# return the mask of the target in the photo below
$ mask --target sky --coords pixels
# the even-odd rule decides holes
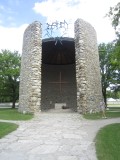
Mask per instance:
[[[49,38],[45,36],[46,34],[46,30],[45,30],[47,26],[46,23],[50,24],[55,21],[62,22],[65,20],[68,24],[68,28],[66,36],[73,37],[74,37],[74,23],[77,18],[80,18],[90,23],[95,29],[97,34],[97,38],[98,44],[101,43],[107,43],[113,41],[115,38],[115,32],[111,25],[111,22],[109,18],[104,16],[109,12],[109,8],[114,6],[115,5],[120,1],[118,0],[0,0],[0,50],[9,49],[7,50],[13,51],[17,51],[21,54],[22,52],[23,34],[28,25],[35,21],[40,21],[42,25],[43,34],[43,38]],[[55,30],[56,34],[57,36],[57,33]]]

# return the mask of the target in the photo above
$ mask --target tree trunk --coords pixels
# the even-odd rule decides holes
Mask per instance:
[[[15,106],[16,100],[13,100],[12,103],[12,109],[15,109]]]
[[[16,97],[16,90],[15,85],[12,85],[13,94],[12,95],[12,109],[15,109]]]
[[[105,88],[101,91],[103,92],[103,96],[106,107],[107,107],[107,97],[106,92],[106,88]]]

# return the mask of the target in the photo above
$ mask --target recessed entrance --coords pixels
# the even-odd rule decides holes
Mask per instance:
[[[70,108],[75,111],[77,110],[77,99],[76,92],[77,94],[76,87],[76,74],[75,69],[76,71],[75,60],[75,52],[74,39],[72,38],[52,38],[48,39],[44,39],[42,43],[42,78],[41,99],[41,110],[43,110],[55,108],[56,104],[60,104],[65,103],[67,108]]]
[[[66,108],[66,103],[55,103],[55,109],[58,110]]]

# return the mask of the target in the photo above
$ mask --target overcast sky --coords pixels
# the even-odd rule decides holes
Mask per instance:
[[[68,36],[73,37],[74,37],[74,32],[73,25],[74,27],[74,22],[77,18],[81,18],[86,21],[90,23],[95,29],[97,33],[98,44],[99,43],[106,42],[104,43],[110,42],[115,39],[114,29],[112,28],[110,20],[107,18],[105,18],[106,13],[108,13],[110,7],[115,5],[120,1],[118,0],[0,0],[0,49],[8,49],[12,51],[17,50],[20,54],[22,51],[22,45],[23,35],[24,31],[29,24],[36,20],[41,22],[43,27],[44,35],[43,33],[43,37],[44,39],[45,31],[45,25],[47,22],[50,23],[57,21],[61,22],[65,20],[69,24],[68,35]]]

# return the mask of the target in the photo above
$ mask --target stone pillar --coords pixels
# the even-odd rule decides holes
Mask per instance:
[[[22,112],[34,113],[39,111],[41,110],[40,106],[41,100],[41,65],[42,47],[42,33],[41,24],[38,22],[36,21],[34,22],[28,26],[24,33],[23,42],[23,46],[21,64],[20,82],[19,95],[19,111]]]
[[[92,111],[97,111],[98,109],[99,104],[102,99],[101,77],[100,74],[99,58],[97,42],[96,33],[94,29],[90,24],[86,22],[81,19],[77,19],[75,23],[74,29],[75,33],[75,45],[76,71],[77,91],[77,106],[78,112],[85,113]]]

